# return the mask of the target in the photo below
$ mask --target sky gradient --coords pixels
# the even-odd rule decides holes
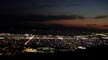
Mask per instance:
[[[0,3],[0,7],[2,10],[0,12],[2,14],[14,14],[19,15],[17,14],[22,15],[26,14],[25,15],[29,14],[38,15],[75,15],[73,14],[77,15],[81,15],[87,17],[93,17],[103,15],[108,15],[108,0],[1,0]]]
[[[68,26],[81,27],[89,28],[104,29],[108,29],[108,0],[1,0],[0,3],[0,15],[7,15],[8,17],[12,15],[14,16],[14,18],[12,17],[13,20],[12,21],[10,17],[10,21],[8,18],[4,20],[8,20],[6,22],[3,20],[1,20],[8,24],[8,25],[13,26],[18,26],[15,24],[20,24],[29,26],[32,25],[36,26],[36,24],[47,24],[45,25],[50,24],[50,25],[53,24],[60,24],[64,26]],[[41,18],[44,19],[40,22],[38,22],[40,19]],[[98,19],[96,18],[96,19],[93,17],[99,17]],[[28,15],[34,15],[32,16],[28,17],[30,16]],[[41,17],[39,18],[39,15],[41,15]],[[79,17],[79,19],[75,18],[78,17]],[[81,18],[85,17],[84,18],[84,19]],[[0,23],[3,24],[5,23]],[[37,15],[38,17],[36,17]],[[27,15],[29,16],[26,16]],[[71,17],[72,16],[74,17]]]

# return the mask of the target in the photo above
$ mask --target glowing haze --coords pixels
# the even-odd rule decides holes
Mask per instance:
[[[80,27],[89,28],[102,29],[108,29],[108,18],[104,18],[102,19],[72,19],[58,20],[54,20],[41,22],[38,22],[36,23],[48,25],[54,24],[57,24],[71,27]]]

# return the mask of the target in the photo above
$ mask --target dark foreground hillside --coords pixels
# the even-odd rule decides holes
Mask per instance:
[[[4,59],[3,60],[5,59],[6,60],[10,59],[15,60],[55,60],[58,59],[56,60],[60,59],[59,60],[63,59],[66,60],[70,60],[75,59],[73,60],[78,59],[82,59],[80,60],[85,59],[85,60],[92,59],[101,59],[99,58],[106,59],[104,58],[108,59],[107,57],[108,55],[108,46],[100,46],[96,47],[93,47],[89,48],[86,50],[77,50],[74,52],[59,52],[52,54],[41,54],[29,53],[17,54],[17,55],[12,57],[2,56],[0,59],[0,60]]]

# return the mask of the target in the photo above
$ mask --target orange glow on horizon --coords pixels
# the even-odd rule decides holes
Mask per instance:
[[[108,29],[108,18],[104,18],[106,19],[72,19],[58,20],[51,20],[42,22],[38,22],[38,23],[48,25],[53,24],[57,24],[66,26],[75,27],[82,27],[89,28],[102,29]]]

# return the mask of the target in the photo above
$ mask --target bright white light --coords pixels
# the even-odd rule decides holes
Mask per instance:
[[[34,38],[35,35],[31,36],[33,37],[29,37],[29,40],[26,42],[25,43],[26,46],[29,42],[30,41]]]
[[[86,49],[86,47],[78,46],[79,49]]]

